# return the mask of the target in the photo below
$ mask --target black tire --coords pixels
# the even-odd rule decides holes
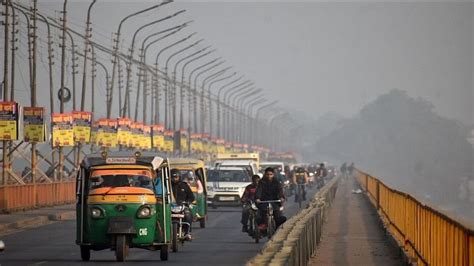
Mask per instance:
[[[260,237],[260,230],[258,226],[257,219],[256,221],[255,216],[252,220],[252,225],[253,223],[252,227],[255,241],[255,243],[259,243]]]
[[[90,253],[91,255],[90,248],[87,246],[82,246],[81,244],[80,248],[81,258],[83,261],[89,261],[90,259]]]
[[[299,186],[298,189],[298,201],[299,207],[301,210],[302,206],[302,199],[303,195],[302,186]]]
[[[117,235],[116,238],[116,249],[115,247],[116,260],[120,262],[123,262],[128,254],[128,248],[127,239],[125,235]]]
[[[273,216],[269,216],[267,219],[268,222],[267,227],[267,233],[268,239],[272,239],[271,238],[275,232],[276,224],[275,226],[275,221]]]
[[[169,249],[168,245],[163,245],[162,247],[161,245],[160,254],[160,259],[163,261],[167,261],[168,259]]]
[[[178,225],[177,223],[173,223],[172,226],[172,252],[178,252],[178,229]]]
[[[203,218],[199,219],[200,228],[205,228],[206,226],[206,217],[201,217]]]

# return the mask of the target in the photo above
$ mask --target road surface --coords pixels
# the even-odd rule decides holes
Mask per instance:
[[[240,219],[241,211],[240,207],[223,207],[216,209],[210,209],[207,228],[201,230],[196,222],[193,231],[193,241],[185,243],[178,253],[170,252],[169,261],[159,261],[159,251],[150,251],[138,249],[131,249],[129,255],[124,263],[116,263],[114,252],[107,250],[91,252],[91,262],[81,262],[79,248],[75,243],[75,221],[62,221],[0,237],[6,243],[6,250],[0,254],[0,265],[87,265],[154,265],[158,263],[164,265],[243,265],[261,249],[265,241],[255,244],[253,239],[241,231]],[[285,215],[289,217],[299,211],[291,197],[285,206]],[[315,191],[310,192],[311,198]]]

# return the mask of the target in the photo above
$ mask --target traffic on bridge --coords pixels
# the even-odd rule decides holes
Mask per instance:
[[[150,265],[161,264],[186,265],[474,265],[474,125],[472,107],[473,3],[339,3],[275,1],[250,2],[190,1],[74,1],[2,0],[0,123],[1,158],[0,193],[0,265]]]

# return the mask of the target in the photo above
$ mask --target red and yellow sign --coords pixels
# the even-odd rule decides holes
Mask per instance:
[[[153,147],[159,149],[159,150],[163,150],[164,148],[164,125],[160,124],[158,124],[152,126],[153,134]]]
[[[98,122],[98,129],[96,135],[96,142],[98,146],[112,148],[117,146],[117,121],[114,119],[99,119]]]
[[[191,134],[190,139],[191,137],[191,151],[194,152],[202,152],[203,150],[203,148],[201,138],[201,134],[200,134],[194,133],[196,134]]]
[[[188,151],[189,147],[188,142],[189,141],[188,137],[189,135],[186,129],[180,129],[180,149],[183,153],[183,151]]]
[[[18,140],[18,121],[19,117],[18,112],[18,104],[15,102],[0,102],[0,140]]]
[[[24,125],[23,129],[24,141],[29,142],[45,142],[45,132],[44,113],[45,111],[43,107],[23,107],[23,125]]]
[[[131,127],[131,136],[129,140],[128,146],[130,147],[137,148],[141,148],[143,136],[143,123],[136,122],[132,122]]]
[[[142,149],[151,149],[152,147],[152,136],[151,138],[152,127],[149,125],[144,125],[143,128],[142,145]]]
[[[131,136],[131,125],[132,121],[128,118],[119,118],[117,119],[118,125],[117,140],[119,145],[128,146]]]
[[[72,113],[51,113],[52,131],[52,146],[55,147],[74,146],[73,120]]]
[[[169,152],[173,152],[174,150],[174,141],[173,137],[174,135],[172,130],[166,130],[164,133],[164,151]]]
[[[72,113],[73,119],[73,123],[74,141],[76,142],[85,143],[89,143],[91,138],[91,129],[92,117],[92,113],[90,112],[73,111]]]

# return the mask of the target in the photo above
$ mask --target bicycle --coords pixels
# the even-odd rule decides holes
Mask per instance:
[[[303,189],[305,185],[304,183],[300,183],[296,184],[297,187],[295,197],[296,197],[300,210],[302,207],[302,205],[304,193]]]
[[[255,243],[259,243],[260,237],[260,231],[258,227],[257,216],[258,209],[255,203],[254,202],[250,202],[249,215],[247,223],[247,231],[250,236],[255,239]]]
[[[283,201],[279,200],[269,200],[267,201],[261,201],[257,203],[261,204],[265,204],[268,203],[267,210],[267,223],[266,234],[269,240],[272,237],[276,230],[276,222],[274,216],[274,212],[273,208],[272,203],[280,203]]]

